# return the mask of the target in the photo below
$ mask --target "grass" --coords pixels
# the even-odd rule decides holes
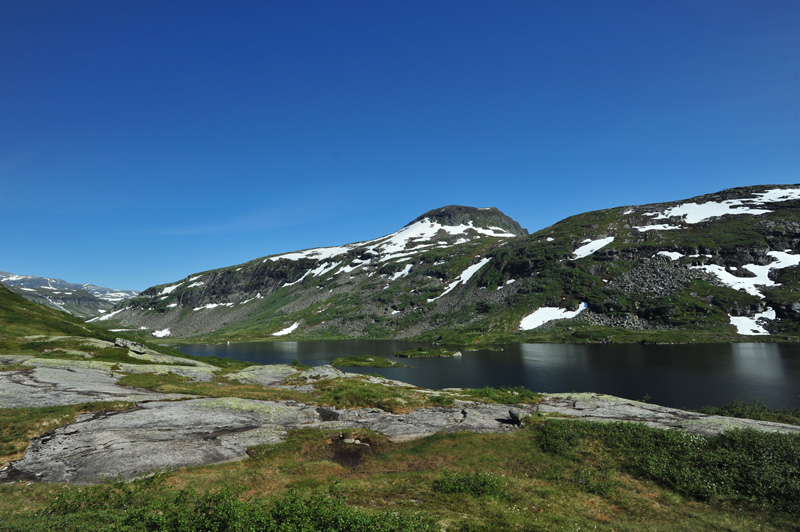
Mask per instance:
[[[698,411],[705,414],[726,416],[766,421],[796,425],[800,425],[800,407],[791,409],[785,408],[777,410],[772,409],[761,403],[756,399],[752,405],[742,400],[737,400],[730,404],[719,407],[713,407],[709,406],[698,409]]]
[[[454,351],[442,348],[430,347],[419,347],[415,349],[403,350],[394,352],[393,355],[397,357],[406,358],[419,358],[442,357],[451,357],[455,355],[456,351]]]
[[[652,429],[640,424],[626,423],[593,424],[554,419],[536,427],[538,444],[543,451],[564,456],[575,457],[582,446],[601,444],[619,461],[622,469],[638,477],[649,478],[683,495],[699,500],[713,500],[774,510],[800,515],[800,434],[765,433],[752,430],[732,430],[712,439],[677,431]]]
[[[391,361],[384,357],[376,356],[350,356],[348,357],[339,357],[334,359],[331,363],[332,366],[337,367],[407,367],[406,365]]]
[[[737,432],[716,441],[632,424],[594,424],[575,421],[550,420],[510,434],[443,433],[408,443],[393,443],[380,435],[363,431],[337,432],[313,430],[292,431],[282,445],[251,447],[249,460],[180,470],[137,481],[86,487],[12,484],[0,486],[0,528],[7,530],[288,530],[529,531],[596,530],[615,531],[752,530],[781,531],[798,529],[794,487],[797,482],[797,439],[779,435],[755,435]],[[350,437],[371,444],[358,460],[341,460],[342,439]],[[711,491],[705,487],[721,475],[749,480]],[[711,465],[714,461],[725,467],[715,474]]]
[[[33,368],[30,366],[26,366],[22,364],[0,364],[0,372],[20,371],[29,370]]]
[[[158,374],[148,373],[138,373],[125,375],[118,381],[119,385],[151,390],[163,393],[179,393],[217,398],[224,397],[233,397],[246,399],[272,401],[289,400],[303,401],[308,399],[308,395],[304,393],[275,388],[267,388],[258,385],[241,383],[227,379],[223,376],[217,376],[210,382],[192,382],[189,378],[171,373]]]
[[[461,398],[484,403],[517,405],[518,404],[537,404],[541,401],[542,395],[538,393],[533,392],[522,386],[515,387],[486,387],[474,389],[466,389],[459,392]]]

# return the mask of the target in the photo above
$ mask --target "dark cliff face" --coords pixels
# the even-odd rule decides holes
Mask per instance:
[[[517,222],[494,207],[488,208],[478,208],[455,205],[451,205],[429,211],[413,220],[409,225],[426,219],[450,226],[467,225],[471,223],[476,226],[486,228],[497,227],[519,236],[528,235],[528,231],[521,227]]]

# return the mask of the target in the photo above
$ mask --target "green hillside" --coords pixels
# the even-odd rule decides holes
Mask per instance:
[[[223,341],[270,339],[411,338],[460,344],[540,341],[555,342],[621,342],[794,341],[800,331],[800,186],[759,186],[739,188],[677,202],[613,208],[573,216],[531,235],[499,211],[452,206],[427,213],[394,234],[371,241],[264,257],[239,265],[198,273],[179,281],[150,288],[97,320],[116,326],[148,331],[158,337]]]

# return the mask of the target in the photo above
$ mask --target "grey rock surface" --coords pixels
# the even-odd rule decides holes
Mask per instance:
[[[161,470],[242,459],[248,447],[259,444],[273,444],[281,442],[290,428],[313,428],[340,430],[350,428],[367,428],[387,435],[392,441],[405,441],[444,431],[467,430],[481,432],[509,431],[514,429],[506,420],[508,408],[497,405],[475,405],[452,409],[436,408],[419,410],[405,415],[394,415],[375,409],[341,410],[315,407],[295,402],[273,402],[226,398],[222,399],[199,399],[175,402],[150,402],[130,411],[83,415],[75,423],[52,431],[34,440],[24,458],[15,462],[0,472],[0,481],[20,480],[50,482],[95,483],[107,478],[132,478]]]
[[[587,421],[603,422],[618,421],[640,422],[652,427],[664,429],[679,429],[692,433],[707,436],[714,436],[731,429],[738,428],[742,429],[747,428],[771,432],[795,433],[800,434],[800,426],[729,417],[708,415],[634,401],[606,395],[585,393],[583,394],[552,394],[537,406],[540,413],[556,413]]]
[[[76,368],[36,367],[28,370],[0,372],[0,408],[41,407],[107,401],[129,401],[134,402],[183,398],[187,395],[175,394],[166,394],[120,386],[116,382],[119,377],[104,369]]]
[[[50,482],[95,483],[107,478],[133,478],[161,470],[244,459],[251,445],[280,443],[290,429],[309,428],[337,431],[360,428],[382,433],[395,442],[407,441],[441,432],[467,431],[484,433],[516,431],[526,417],[534,413],[562,415],[593,422],[632,421],[663,429],[678,429],[697,434],[711,436],[733,428],[751,428],[756,430],[800,433],[800,427],[789,425],[700,414],[598,394],[551,394],[538,405],[508,406],[456,401],[454,407],[423,408],[404,414],[391,414],[378,409],[338,409],[288,401],[262,401],[233,398],[193,398],[180,394],[164,394],[118,386],[117,375],[107,368],[89,367],[91,361],[69,361],[80,365],[71,367],[36,367],[29,370],[0,372],[0,408],[73,404],[92,401],[124,400],[138,403],[133,410],[81,415],[75,423],[56,429],[33,440],[26,456],[0,471],[0,482],[19,480]],[[361,377],[324,366],[300,372],[290,366],[252,366],[232,375],[235,380],[296,389],[310,388],[314,378]],[[298,385],[287,377],[305,376]],[[380,379],[376,381],[393,387],[397,383]],[[5,357],[2,363],[16,362]],[[186,367],[192,371],[206,368]]]

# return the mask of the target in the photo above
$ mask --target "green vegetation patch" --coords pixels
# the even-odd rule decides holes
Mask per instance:
[[[8,516],[3,523],[3,530],[29,532],[59,530],[63,532],[97,530],[124,530],[130,532],[244,531],[287,532],[372,532],[377,530],[389,532],[426,532],[440,530],[440,526],[418,513],[385,511],[369,511],[348,506],[342,498],[331,492],[319,491],[304,495],[294,491],[271,497],[258,497],[242,500],[240,490],[227,486],[203,493],[190,488],[175,490],[169,488],[161,476],[131,484],[119,481],[91,487],[65,489],[57,496],[49,500],[40,517],[31,513]]]
[[[797,425],[800,425],[800,407],[791,409],[786,408],[780,409],[772,409],[761,403],[756,399],[752,405],[742,400],[737,400],[730,404],[719,407],[708,406],[699,409],[696,411],[706,414],[742,418]]]
[[[245,399],[272,401],[289,400],[308,401],[308,394],[285,389],[269,388],[254,384],[245,384],[227,379],[223,376],[217,376],[212,382],[192,382],[190,378],[170,373],[159,374],[147,373],[127,374],[118,381],[119,385],[152,390],[163,393],[179,393],[195,395],[206,397],[233,397]]]
[[[488,386],[483,388],[463,390],[457,393],[462,398],[490,404],[507,404],[511,405],[522,404],[538,404],[542,398],[541,394],[533,392],[522,386],[493,388]]]
[[[653,429],[642,424],[626,423],[585,423],[567,420],[553,419],[535,427],[537,441],[542,451],[575,458],[582,448],[601,445],[609,449],[622,463],[623,469],[640,478],[649,478],[681,494],[700,500],[726,501],[735,504],[742,504],[800,514],[800,434],[765,433],[752,430],[731,430],[711,439],[679,431]]]
[[[631,465],[636,457],[644,457],[648,445],[660,446],[675,456],[682,451],[664,431],[642,427],[618,433],[599,424],[575,422],[546,435],[541,429],[554,421],[508,434],[441,433],[409,443],[390,443],[385,436],[362,430],[338,431],[307,430],[291,431],[283,444],[250,448],[248,460],[179,470],[148,479],[86,487],[17,483],[0,485],[0,528],[7,530],[130,530],[222,530],[360,530],[361,522],[375,530],[522,531],[547,530],[655,531],[681,532],[685,530],[780,531],[797,529],[798,514],[769,503],[735,502],[725,498],[695,499],[679,492]],[[342,454],[347,439],[356,439],[369,445],[349,445],[363,450],[355,461]],[[751,463],[770,448],[759,443],[741,452]],[[566,439],[572,442],[559,453],[541,449],[547,436],[550,442]],[[777,461],[778,472],[788,477],[793,474],[784,461]]]
[[[404,358],[419,358],[442,357],[452,357],[456,355],[457,351],[454,351],[442,348],[430,347],[419,347],[415,349],[397,351],[393,353],[394,356]]]
[[[357,377],[353,378],[324,379],[314,382],[315,393],[313,397],[314,401],[325,406],[335,406],[339,408],[377,408],[394,413],[405,413],[415,409],[434,405],[428,395],[414,389],[373,383],[363,378]]]
[[[348,357],[339,357],[334,359],[331,363],[332,366],[337,367],[409,367],[403,364],[386,359],[388,358],[377,356],[350,356]]]
[[[495,474],[483,472],[454,472],[446,471],[442,476],[434,481],[432,487],[433,491],[441,493],[454,494],[467,494],[479,497],[487,496],[492,497],[500,496],[504,495],[501,478]]]

